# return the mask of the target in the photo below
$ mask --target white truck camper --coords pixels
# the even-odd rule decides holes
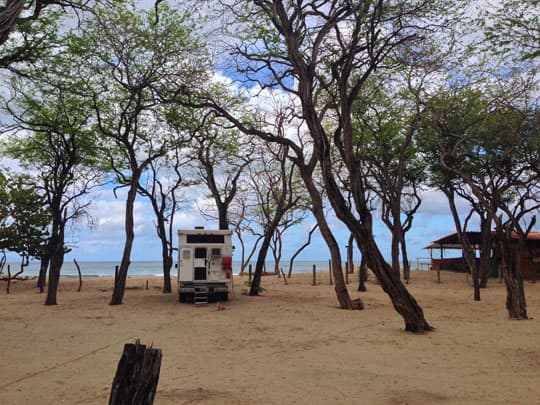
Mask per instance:
[[[192,301],[196,304],[207,304],[209,300],[220,301],[228,300],[232,284],[232,256],[233,250],[231,230],[206,230],[200,226],[192,230],[179,230],[178,291],[180,302]]]

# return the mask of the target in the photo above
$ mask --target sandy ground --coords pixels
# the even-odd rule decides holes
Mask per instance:
[[[108,306],[112,288],[112,279],[85,279],[82,292],[77,293],[78,279],[62,279],[58,306],[46,307],[32,280],[13,285],[11,295],[5,295],[5,283],[0,284],[0,329],[1,333],[0,404],[107,404],[111,384],[124,343],[138,340],[162,349],[163,359],[155,404],[536,404],[540,403],[540,284],[525,284],[531,321],[509,321],[505,308],[505,289],[497,280],[492,280],[488,289],[482,292],[482,302],[474,302],[464,275],[443,273],[441,284],[437,284],[433,273],[413,272],[409,288],[423,307],[428,321],[438,329],[420,336],[404,332],[402,321],[379,286],[368,281],[368,293],[355,292],[357,274],[350,286],[352,298],[361,297],[367,308],[363,311],[339,311],[327,274],[319,273],[319,285],[311,286],[311,275],[294,275],[287,286],[275,276],[264,276],[263,285],[267,290],[261,298],[241,295],[248,277],[236,278],[233,299],[226,304],[226,310],[218,311],[215,304],[200,306],[178,303],[176,294],[165,295],[160,292],[161,278],[149,278],[149,289],[145,290],[146,278],[130,278],[123,306]]]

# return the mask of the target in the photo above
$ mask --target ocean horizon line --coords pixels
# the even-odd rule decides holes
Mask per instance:
[[[119,263],[115,261],[77,261],[82,277],[110,277],[115,275],[115,270]],[[145,260],[143,261],[132,261],[128,269],[128,276],[152,276],[163,277],[162,261],[157,261]],[[320,270],[328,270],[328,260],[319,261],[298,260],[294,262],[293,272],[300,273],[304,273],[311,272],[314,264]],[[62,267],[60,274],[61,277],[78,277],[79,272],[73,261],[67,260]],[[25,267],[21,276],[37,276],[39,273],[40,265],[40,261],[32,261]],[[14,274],[20,269],[20,263],[12,262],[8,262],[4,267],[3,273],[6,274],[6,268],[8,264],[12,267],[11,273]],[[233,274],[239,274],[241,269],[241,262],[233,260]],[[266,270],[270,272],[274,270],[274,261],[266,261]],[[285,272],[289,272],[289,261],[282,261],[280,266]],[[171,275],[176,275],[177,269],[175,265],[171,269]],[[254,270],[255,262],[250,262]]]

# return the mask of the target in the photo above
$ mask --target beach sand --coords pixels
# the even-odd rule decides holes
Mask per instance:
[[[264,276],[262,285],[267,290],[260,298],[241,295],[248,277],[236,277],[232,300],[225,304],[226,310],[218,311],[216,305],[198,306],[177,303],[177,294],[161,294],[161,278],[129,278],[123,306],[108,306],[113,284],[110,278],[84,279],[82,291],[77,293],[78,279],[62,279],[58,296],[59,305],[46,307],[32,280],[14,283],[10,296],[5,294],[5,283],[0,283],[1,327],[0,404],[103,404],[108,402],[110,388],[124,344],[137,340],[162,350],[163,358],[155,404],[534,404],[540,402],[540,283],[525,285],[530,321],[509,321],[505,306],[505,287],[496,280],[490,280],[489,288],[482,291],[482,302],[473,302],[471,289],[463,274],[442,273],[442,284],[437,284],[434,272],[412,272],[409,289],[423,307],[427,319],[437,330],[421,335],[404,332],[402,320],[380,287],[368,280],[368,292],[356,293],[357,273],[351,276],[350,292],[353,298],[361,297],[366,307],[363,311],[340,311],[327,273],[318,273],[318,286],[311,286],[311,274],[293,275],[287,286],[277,276]]]

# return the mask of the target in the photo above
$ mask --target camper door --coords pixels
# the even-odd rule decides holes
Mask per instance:
[[[196,247],[194,250],[194,272],[193,281],[202,281],[207,279],[208,262],[207,255],[207,247]]]
[[[194,268],[193,249],[191,248],[180,248],[180,256],[179,273],[178,275],[179,281],[193,281],[194,272]]]

